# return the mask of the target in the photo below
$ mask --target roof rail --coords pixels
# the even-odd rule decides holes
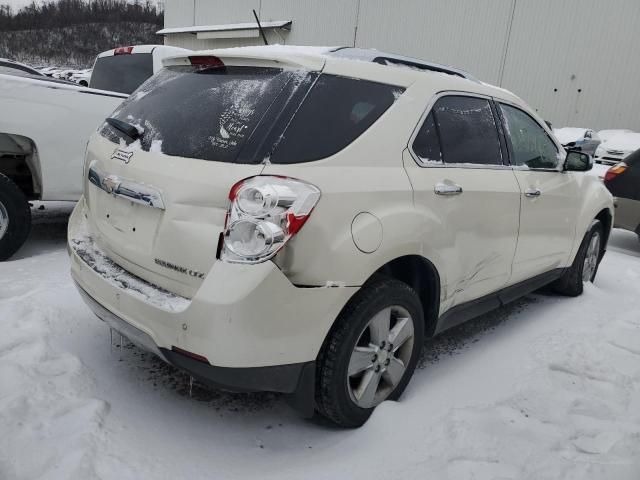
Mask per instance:
[[[383,65],[398,66],[404,66],[421,70],[436,72],[456,76],[474,81],[479,81],[468,73],[453,67],[425,61],[420,59],[382,52],[374,49],[365,49],[350,47],[340,47],[331,51],[329,55],[339,57],[364,61],[369,61]]]

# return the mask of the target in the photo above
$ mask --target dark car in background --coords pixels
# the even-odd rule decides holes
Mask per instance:
[[[604,182],[606,186],[615,198],[615,227],[621,228],[635,232],[640,237],[640,148],[626,157],[624,161],[618,163],[609,169],[605,175]]]
[[[24,64],[7,59],[0,58],[0,73],[21,76],[29,76],[33,75],[38,76],[42,76],[44,75],[37,70]]]

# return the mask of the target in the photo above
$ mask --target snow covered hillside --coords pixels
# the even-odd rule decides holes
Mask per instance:
[[[84,306],[69,277],[65,238],[66,220],[72,205],[53,204],[44,211],[34,210],[35,224],[30,240],[14,259],[0,266],[0,479],[163,479],[167,478],[214,479],[396,479],[638,480],[640,476],[640,244],[633,233],[615,231],[595,284],[575,300],[541,292],[445,334],[425,346],[422,362],[400,403],[384,402],[361,430],[337,430],[322,422],[299,419],[279,396],[270,394],[232,394],[208,391],[196,384],[190,397],[187,377],[127,343],[118,348],[119,338],[109,345],[109,330]]]

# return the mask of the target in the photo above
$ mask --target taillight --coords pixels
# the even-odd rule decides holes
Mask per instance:
[[[604,181],[609,181],[613,179],[620,174],[624,172],[627,168],[627,164],[624,162],[620,162],[609,169],[606,173],[604,179]]]
[[[213,56],[189,56],[189,58],[191,65],[201,66],[208,67],[223,67],[224,63],[219,57]]]
[[[270,259],[302,228],[320,198],[320,190],[311,184],[291,178],[270,176],[258,176],[240,181],[232,187],[229,196],[230,201],[220,258],[231,263],[241,263],[256,264]]]
[[[133,48],[135,47],[131,46],[127,46],[129,47],[120,47],[115,49],[114,51],[114,55],[132,54]]]

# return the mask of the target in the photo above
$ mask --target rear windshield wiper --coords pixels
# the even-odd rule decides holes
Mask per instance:
[[[126,122],[119,120],[115,118],[110,117],[105,120],[108,124],[128,137],[135,141],[141,136],[143,132],[142,132],[135,126]]]

